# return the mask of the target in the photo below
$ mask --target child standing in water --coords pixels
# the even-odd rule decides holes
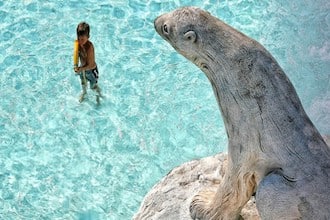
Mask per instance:
[[[101,95],[101,91],[98,85],[98,75],[99,75],[97,67],[95,60],[94,47],[91,41],[89,41],[90,28],[88,24],[84,22],[80,22],[77,27],[77,37],[79,45],[79,52],[80,66],[73,68],[75,72],[80,75],[81,82],[82,88],[82,92],[79,99],[79,102],[82,102],[87,92],[86,87],[87,89],[87,80],[90,84],[90,88],[97,93],[96,98],[97,103],[99,104],[99,100]]]

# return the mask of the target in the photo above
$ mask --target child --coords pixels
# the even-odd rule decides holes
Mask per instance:
[[[79,52],[80,66],[73,68],[75,72],[80,75],[81,82],[82,88],[82,93],[80,96],[79,102],[83,101],[86,94],[87,80],[88,80],[90,84],[90,88],[96,92],[97,91],[96,100],[99,105],[99,100],[101,95],[101,91],[97,83],[98,81],[98,71],[97,66],[95,60],[94,47],[92,43],[89,39],[90,28],[88,24],[84,22],[80,22],[77,27],[77,37],[79,44]]]

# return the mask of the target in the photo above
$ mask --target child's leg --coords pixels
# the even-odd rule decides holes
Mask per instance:
[[[100,97],[102,97],[101,92],[101,90],[99,86],[97,85],[99,84],[95,84],[93,87],[93,90],[97,93],[96,98],[97,103],[99,104],[100,100]]]
[[[95,69],[87,71],[86,73],[86,77],[88,80],[90,84],[90,88],[95,92],[97,93],[96,96],[96,100],[99,105],[100,96],[101,97],[102,97],[101,93],[101,89],[99,87],[97,83],[98,81],[98,71],[96,67]]]
[[[79,98],[79,102],[82,102],[83,101],[85,96],[87,92],[86,88],[87,86],[86,85],[82,85],[82,92]]]
[[[94,88],[95,88],[95,90],[98,94],[101,98],[102,97],[101,92],[101,90],[99,86],[98,85],[97,83]]]
[[[84,73],[81,73],[80,76],[82,88],[82,92],[79,99],[79,102],[82,102],[84,99],[85,94],[86,96],[87,90],[87,85],[86,76],[85,78]]]

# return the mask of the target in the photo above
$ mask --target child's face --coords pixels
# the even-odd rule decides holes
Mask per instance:
[[[78,37],[78,41],[80,46],[84,46],[82,45],[86,44],[87,40],[88,42],[89,37],[85,35],[82,35]]]

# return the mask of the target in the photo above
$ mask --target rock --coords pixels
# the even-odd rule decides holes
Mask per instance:
[[[191,201],[194,195],[204,188],[213,188],[216,190],[221,181],[224,174],[227,163],[227,154],[221,153],[198,160],[187,162],[175,168],[164,177],[160,182],[155,185],[145,197],[141,205],[139,210],[133,218],[135,220],[170,220],[174,219],[179,220],[191,219],[189,209]],[[260,219],[255,205],[254,197],[252,197],[242,210],[241,215],[245,220],[256,220]]]
[[[223,177],[227,163],[227,153],[220,153],[213,156],[187,162],[175,168],[170,172],[158,183],[151,189],[145,197],[138,211],[133,218],[135,220],[185,220],[191,219],[189,209],[191,200],[195,194],[203,189],[203,188],[212,187],[216,189]],[[244,207],[242,210],[241,215],[244,220],[258,220],[260,219],[255,203],[255,199],[253,196]],[[330,135],[324,135],[323,138],[330,147]]]

